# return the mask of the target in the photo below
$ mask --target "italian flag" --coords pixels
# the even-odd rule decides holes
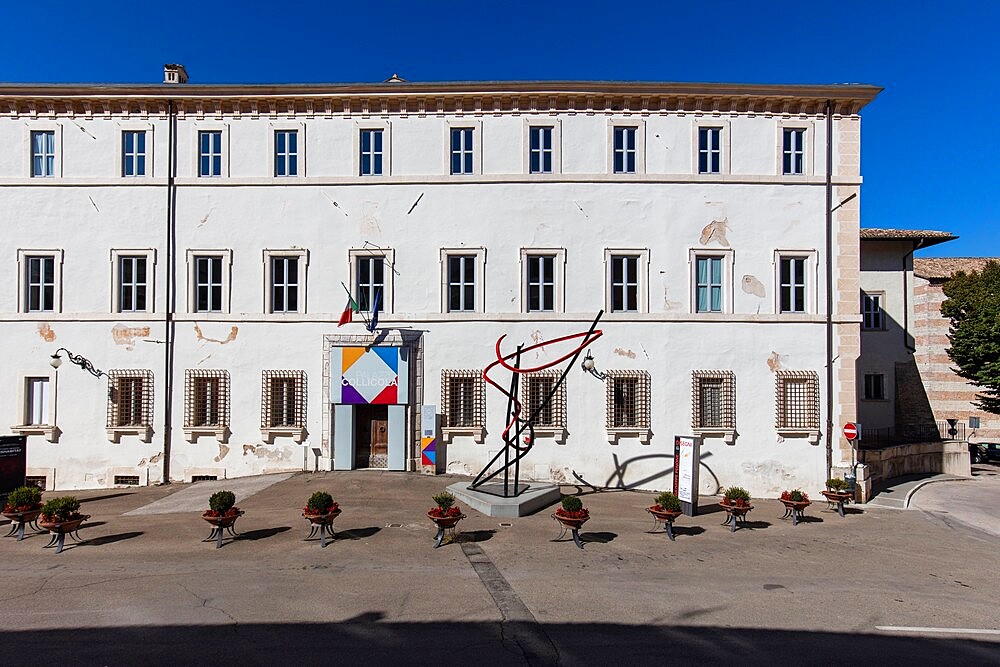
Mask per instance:
[[[348,300],[344,310],[339,318],[338,327],[348,323],[352,322],[353,314],[359,312],[360,309],[357,303],[352,297],[348,296]]]

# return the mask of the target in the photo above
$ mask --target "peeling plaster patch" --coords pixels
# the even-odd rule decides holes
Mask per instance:
[[[362,205],[362,209],[360,227],[360,232],[363,236],[368,234],[377,236],[381,235],[382,231],[379,222],[379,204],[375,201],[364,201]]]
[[[730,244],[726,236],[728,228],[728,218],[724,217],[720,220],[714,220],[704,227],[701,232],[700,239],[701,245],[707,245],[713,241],[724,247],[729,247]]]
[[[741,466],[744,477],[749,476],[757,482],[754,486],[765,487],[768,493],[780,493],[785,487],[787,482],[792,479],[792,475],[784,467],[783,462],[772,460],[745,462]]]
[[[753,295],[762,298],[766,297],[766,291],[762,282],[754,276],[748,274],[743,276],[742,281],[742,288],[745,293]]]
[[[135,339],[147,337],[150,335],[150,327],[127,327],[121,324],[116,324],[111,331],[113,339],[116,345],[124,346],[129,351],[133,350]]]
[[[255,449],[256,458],[265,459],[272,462],[279,462],[290,458],[289,452],[284,448],[270,448],[263,446],[257,446]]]
[[[231,327],[230,332],[226,339],[222,340],[206,337],[203,333],[199,325],[195,322],[194,327],[197,339],[203,341],[217,343],[224,345],[235,340],[238,334],[238,327],[234,326]]]
[[[157,463],[161,460],[163,456],[162,452],[160,452],[150,457],[149,462],[150,463]]]
[[[461,474],[470,475],[474,473],[473,469],[469,465],[464,463],[461,461],[450,461],[447,466],[447,472],[454,474]]]
[[[537,329],[531,332],[530,337],[534,344],[540,344],[545,340],[540,331],[541,330]],[[537,360],[541,356],[545,356],[545,348],[540,348],[535,351],[535,356]]]
[[[40,323],[37,328],[40,337],[47,342],[52,342],[56,339],[56,335],[48,323]]]
[[[218,463],[228,455],[230,448],[224,444],[219,443],[219,454],[213,460]]]
[[[637,355],[632,350],[628,350],[621,348],[616,348],[612,351],[617,355],[631,359],[635,359]]]
[[[767,364],[769,368],[772,373],[776,372],[782,369],[781,356],[776,352],[772,351],[767,360]]]
[[[214,211],[214,207],[213,206],[197,224],[198,227],[202,226],[207,223],[209,218]]]
[[[247,456],[249,454],[253,454],[257,448],[253,445],[245,444],[243,446],[243,456]]]
[[[556,468],[550,467],[549,472],[549,477],[552,482],[559,483],[566,483],[567,481],[566,469],[562,468]]]

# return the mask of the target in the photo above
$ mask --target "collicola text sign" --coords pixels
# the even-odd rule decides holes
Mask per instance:
[[[674,436],[674,492],[680,500],[683,512],[689,516],[696,516],[698,511],[698,502],[700,447],[700,440],[692,436]]]

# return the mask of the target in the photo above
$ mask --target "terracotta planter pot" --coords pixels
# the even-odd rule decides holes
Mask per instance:
[[[811,501],[795,501],[779,499],[787,509],[788,508],[797,511],[801,511],[805,508],[811,505]]]
[[[343,512],[338,507],[338,509],[325,513],[312,514],[303,512],[302,516],[309,520],[312,525],[329,525]]]
[[[81,515],[80,517],[72,520],[59,522],[60,521],[48,522],[43,520],[38,522],[42,528],[56,535],[76,532],[82,523],[90,518],[90,515]]]
[[[678,510],[661,510],[659,505],[654,505],[647,508],[647,511],[657,519],[661,521],[672,521],[682,514],[682,511]]]
[[[227,516],[209,516],[203,513],[202,518],[211,525],[217,528],[223,529],[230,528],[233,526],[238,518],[244,515],[244,511],[240,510],[235,515]]]
[[[720,505],[727,513],[737,517],[743,517],[747,513],[753,509],[753,504],[741,507],[730,505],[724,502],[719,502]]]
[[[589,516],[581,518],[574,518],[563,516],[558,511],[552,515],[563,525],[571,529],[578,529],[589,520]]]
[[[466,515],[462,514],[457,516],[443,517],[434,516],[430,511],[426,515],[440,528],[448,529],[453,527],[462,519],[466,518]]]
[[[839,491],[822,490],[821,492],[827,500],[834,503],[839,502],[848,502],[853,501],[853,493],[846,491],[841,492]]]
[[[3,512],[2,516],[17,524],[17,522],[30,523],[36,521],[41,513],[40,507],[39,509],[31,510],[20,512]]]

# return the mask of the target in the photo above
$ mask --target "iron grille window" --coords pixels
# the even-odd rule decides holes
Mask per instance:
[[[559,372],[539,372],[528,375],[522,376],[522,392],[521,401],[523,406],[522,417],[526,418],[535,414],[535,426],[543,428],[564,428],[566,424],[566,382],[562,383],[556,388],[560,376]]]
[[[146,156],[146,131],[122,131],[122,177],[145,176]]]
[[[883,311],[883,294],[869,294],[862,292],[861,297],[861,307],[863,319],[862,328],[866,330],[880,330],[884,328]]]
[[[42,256],[27,256],[25,269],[26,307],[26,312],[49,312],[54,311],[55,280],[55,257],[50,255]]]
[[[307,377],[304,371],[298,370],[287,371],[271,370],[264,370],[262,374],[261,429],[287,427],[304,429],[306,420],[306,400]]]
[[[693,371],[692,376],[692,428],[716,428],[731,429],[735,428],[735,374],[729,371]]]
[[[708,173],[715,174],[720,173],[721,167],[721,136],[722,128],[714,127],[702,127],[698,129],[698,139],[699,143],[698,152],[698,173]]]
[[[379,129],[365,129],[360,131],[360,175],[383,175],[383,130]]]
[[[453,128],[451,131],[451,174],[473,174],[473,128]]]
[[[224,370],[199,370],[187,369],[185,373],[185,427],[223,427],[229,425],[230,411],[230,382],[229,373]]]
[[[806,311],[806,259],[801,257],[781,257],[779,271],[780,313],[802,313]]]
[[[650,425],[650,377],[647,371],[608,371],[606,380],[607,402],[607,428],[627,428],[648,429]]]
[[[297,139],[298,131],[290,130],[275,131],[275,141],[274,145],[275,153],[275,176],[297,176],[297,160],[298,156]]]
[[[442,411],[445,427],[469,427],[482,428],[485,424],[485,412],[483,383],[481,372],[474,370],[442,370]]]
[[[46,477],[42,476],[25,476],[25,486],[34,486],[38,488],[43,491],[47,490],[46,489],[47,481]]]
[[[552,139],[552,127],[531,127],[529,130],[529,169],[530,173],[552,173],[552,158],[553,154]]]
[[[108,387],[107,428],[138,427],[151,427],[153,417],[153,374],[151,370],[127,369],[129,370],[109,370],[108,375]]]
[[[357,257],[357,278],[356,291],[358,307],[363,311],[371,311],[374,304],[376,292],[385,288],[384,275],[385,259],[383,255]],[[384,308],[384,300],[379,308]]]
[[[615,127],[613,131],[613,171],[617,174],[636,174],[636,127]]]
[[[193,475],[191,479],[192,483],[196,482],[207,481],[215,481],[218,479],[217,475]]]
[[[819,428],[819,386],[817,373],[810,371],[778,371],[776,375],[776,427],[780,429],[792,429],[797,428],[815,430]]]
[[[804,174],[804,148],[805,130],[785,128],[783,132],[783,174],[790,175]]]
[[[117,486],[139,486],[139,476],[127,475],[114,475],[114,484]]]
[[[475,268],[476,257],[472,255],[449,255],[447,259],[448,283],[448,312],[467,312],[475,310],[476,274]]]

